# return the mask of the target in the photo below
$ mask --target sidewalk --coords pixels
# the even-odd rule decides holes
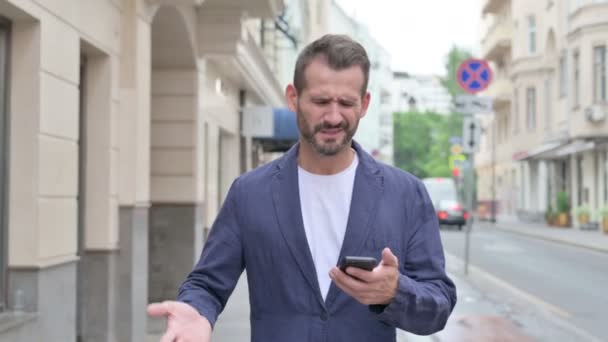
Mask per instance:
[[[419,336],[397,330],[397,342],[490,342],[494,341],[509,342],[527,342],[533,340],[527,336],[504,314],[504,305],[488,298],[486,294],[479,290],[467,279],[462,276],[462,266],[460,262],[450,260],[450,277],[456,283],[459,300],[445,329],[441,332],[432,336]],[[239,282],[216,326],[213,336],[213,342],[246,342],[250,340],[249,309],[246,279],[244,275]],[[165,322],[149,320],[150,330],[156,330],[156,333],[150,333],[146,342],[157,342],[162,335],[161,331]]]
[[[534,340],[525,334],[505,313],[503,305],[494,301],[476,287],[466,278],[462,274],[462,264],[450,258],[447,262],[450,266],[450,278],[455,282],[458,293],[458,299],[457,304],[444,330],[431,336],[418,336],[398,330],[398,342],[499,342],[530,342]]]
[[[482,229],[497,229],[507,232],[545,240],[593,250],[600,252],[608,253],[608,234],[604,234],[599,230],[582,230],[573,227],[569,228],[551,227],[542,223],[530,223],[522,222],[516,219],[507,219],[503,218],[498,220],[495,224],[488,222],[481,222]]]

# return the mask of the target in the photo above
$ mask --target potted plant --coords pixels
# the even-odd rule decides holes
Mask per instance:
[[[570,224],[570,219],[569,215],[570,211],[570,203],[568,194],[562,191],[557,193],[556,198],[556,208],[558,215],[557,220],[558,226],[563,227],[568,227]]]
[[[575,214],[580,225],[585,225],[589,223],[591,214],[590,208],[586,205],[578,206],[575,210]]]
[[[545,218],[546,222],[549,226],[553,226],[554,224],[555,217],[553,209],[551,202],[549,202],[547,206],[547,208],[545,212]]]
[[[604,205],[599,211],[599,214],[601,222],[602,231],[606,234],[608,234],[608,205]]]

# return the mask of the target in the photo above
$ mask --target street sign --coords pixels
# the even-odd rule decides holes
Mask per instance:
[[[467,159],[465,155],[463,154],[458,154],[456,155],[451,155],[448,157],[449,167],[450,169],[459,168],[463,168],[464,163]]]
[[[455,144],[450,147],[451,154],[452,153],[454,155],[458,155],[462,153],[462,148],[459,144]]]
[[[449,143],[453,145],[456,144],[461,145],[462,143],[462,137],[460,136],[453,136],[449,138]]]
[[[476,153],[479,149],[480,140],[481,134],[481,124],[479,120],[473,117],[465,117],[463,123],[463,152],[469,154]]]
[[[468,93],[475,94],[484,90],[488,87],[492,80],[492,71],[488,63],[484,60],[472,58],[462,62],[457,70],[456,78],[461,88]]]
[[[461,113],[468,114],[484,114],[493,112],[493,101],[491,97],[486,97],[478,96],[467,94],[461,94],[456,96],[455,101],[455,107],[456,111]]]

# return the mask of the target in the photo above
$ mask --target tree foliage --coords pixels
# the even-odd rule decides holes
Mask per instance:
[[[420,178],[431,177],[448,177],[452,174],[449,165],[450,144],[449,138],[453,136],[460,136],[462,128],[462,116],[454,113],[447,116],[431,112],[422,113],[414,112],[407,112],[394,114],[395,133],[394,140],[395,162],[396,166],[411,173]]]

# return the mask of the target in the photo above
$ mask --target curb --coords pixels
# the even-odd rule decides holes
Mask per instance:
[[[591,250],[602,253],[608,253],[608,248],[601,248],[571,241],[545,236],[538,234],[524,232],[502,227],[497,225],[491,228],[495,229],[512,234],[525,236],[537,239],[542,240],[553,242],[580,248]]]
[[[513,296],[538,308],[542,316],[564,329],[582,339],[591,342],[602,342],[602,340],[592,335],[569,322],[569,313],[560,307],[552,304],[530,294],[524,290],[513,286],[504,280],[481,268],[472,264],[469,265],[470,273],[467,277],[461,273],[464,266],[464,260],[452,254],[445,252],[446,266],[446,271],[450,274],[456,274],[467,281],[481,281],[486,283],[490,283],[494,286],[508,292]],[[488,291],[488,287],[482,286],[480,292]]]

